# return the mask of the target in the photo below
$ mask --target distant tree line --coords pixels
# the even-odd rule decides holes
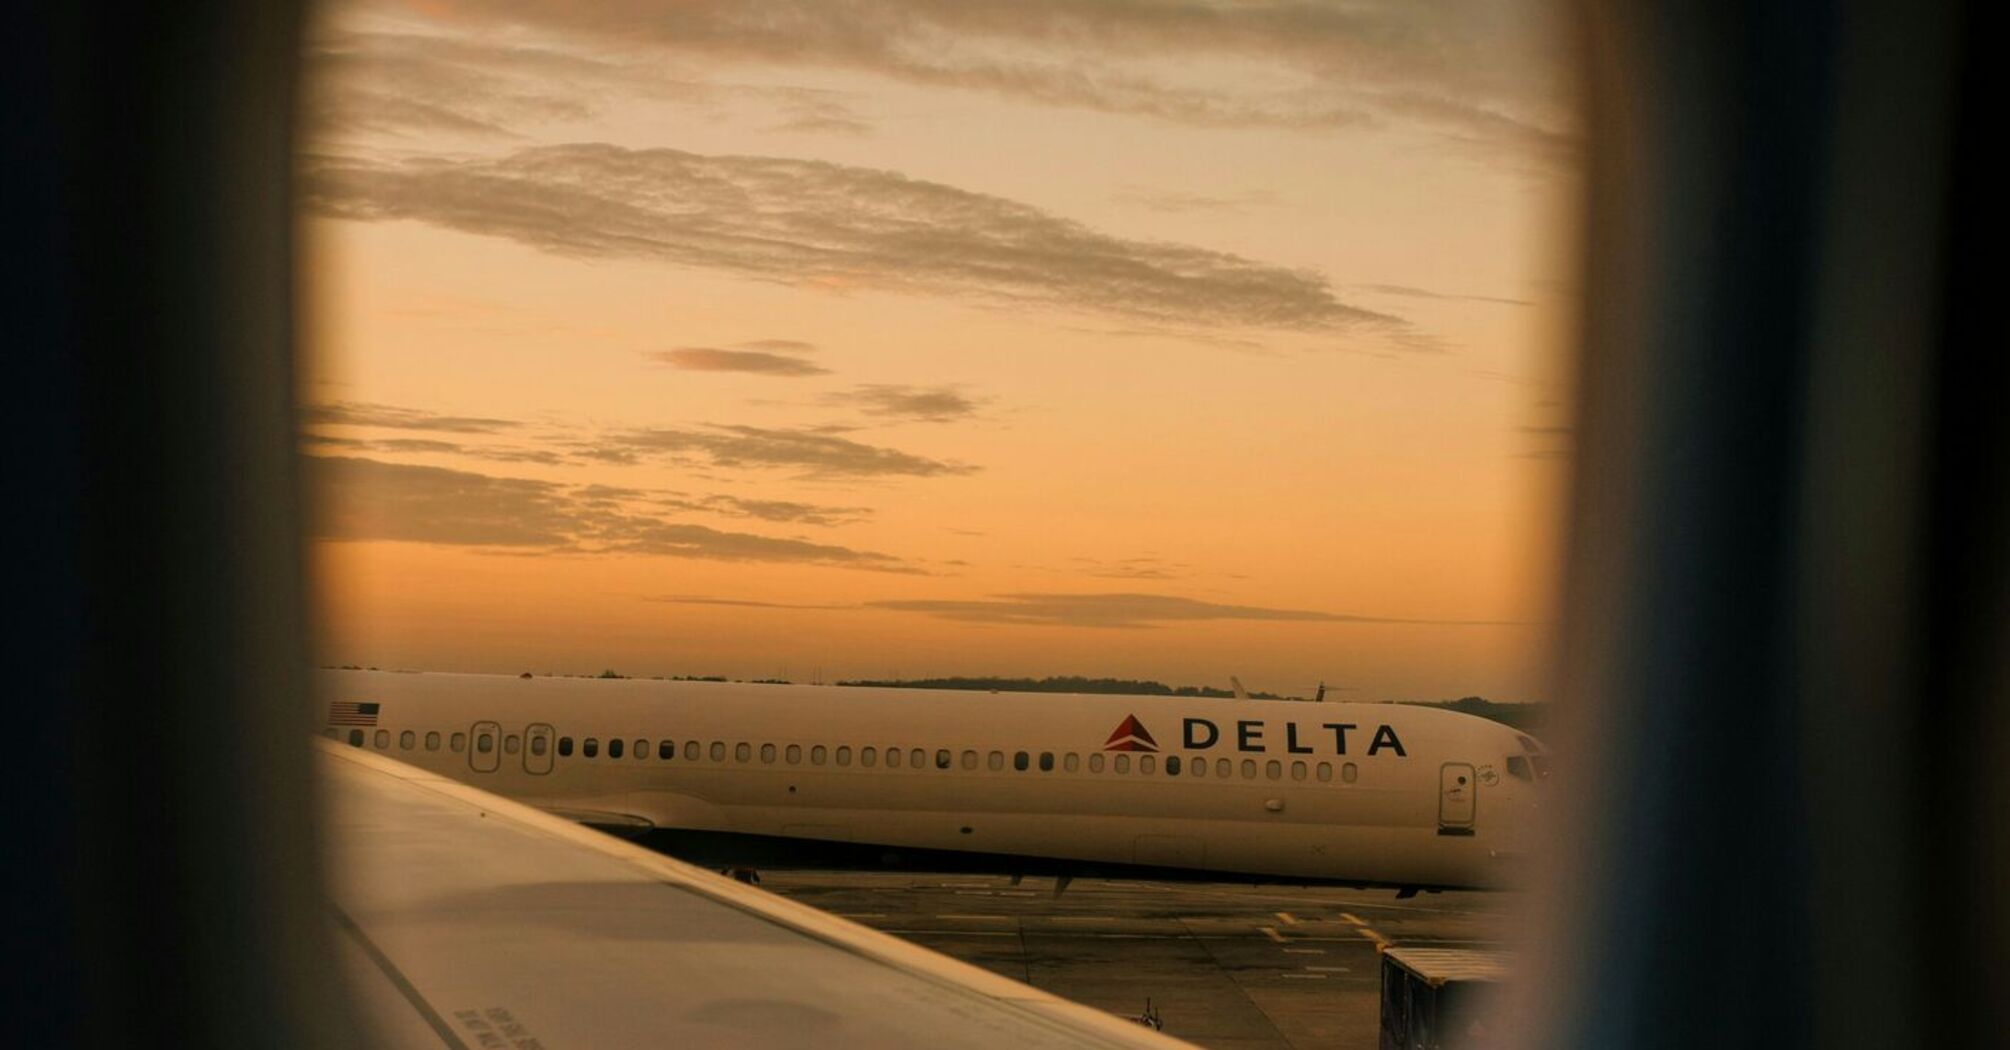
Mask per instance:
[[[1179,697],[1233,698],[1233,691],[1209,686],[1171,686],[1159,681],[1071,676],[1053,676],[1041,678],[952,677],[899,680],[840,680],[838,686],[1041,693],[1116,694]],[[1545,704],[1496,702],[1476,695],[1453,700],[1396,702],[1451,710],[1485,718],[1525,731],[1536,731],[1544,722]],[[1247,694],[1253,699],[1276,700],[1300,700],[1304,698],[1258,691]]]
[[[1476,696],[1468,696],[1456,700],[1438,701],[1398,701],[1407,704],[1452,710],[1485,718],[1522,730],[1532,732],[1541,728],[1545,720],[1546,704],[1526,702],[1520,703],[1497,702]]]
[[[839,686],[1046,693],[1121,694],[1185,697],[1233,698],[1233,691],[1207,686],[1170,686],[1159,681],[1071,676],[1053,676],[1044,678],[952,677],[905,680],[854,680],[837,682]],[[1278,694],[1265,692],[1250,692],[1249,697],[1256,699],[1288,699]]]

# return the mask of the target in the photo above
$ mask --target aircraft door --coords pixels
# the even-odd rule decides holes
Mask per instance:
[[[536,775],[549,774],[553,766],[553,726],[539,723],[526,728],[523,761],[525,772]]]
[[[474,724],[471,729],[468,754],[471,767],[475,772],[493,773],[499,768],[501,748],[501,730],[498,722],[482,721]]]
[[[1472,835],[1474,831],[1477,785],[1474,766],[1463,763],[1446,763],[1441,766],[1438,831],[1439,835]]]

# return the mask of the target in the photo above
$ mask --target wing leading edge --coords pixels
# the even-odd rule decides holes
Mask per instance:
[[[537,1048],[667,1045],[722,1047],[1181,1047],[1187,1044],[813,909],[770,895],[477,789],[382,757],[317,740],[316,760],[327,811],[330,893],[348,985],[386,1046]]]

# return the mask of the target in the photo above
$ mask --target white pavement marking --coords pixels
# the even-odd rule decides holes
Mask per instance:
[[[1257,928],[1267,937],[1277,943],[1287,943],[1286,938],[1279,933],[1274,927],[1268,926],[1261,926]]]
[[[1304,968],[1310,971],[1325,972],[1350,972],[1351,968],[1343,966],[1308,966]]]
[[[1053,916],[1050,921],[1061,923],[1113,923],[1119,920],[1113,917],[1101,916]]]
[[[1327,975],[1323,973],[1285,973],[1278,975],[1285,979],[1326,979]]]
[[[1286,948],[1282,951],[1295,954],[1308,954],[1321,955],[1325,954],[1325,949],[1315,948]]]

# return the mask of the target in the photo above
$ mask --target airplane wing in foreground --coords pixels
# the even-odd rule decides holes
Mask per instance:
[[[528,1049],[645,1046],[760,1047],[1181,1047],[1187,1044],[871,930],[391,759],[316,740],[316,758],[327,814],[329,892],[347,984],[382,1046]]]

